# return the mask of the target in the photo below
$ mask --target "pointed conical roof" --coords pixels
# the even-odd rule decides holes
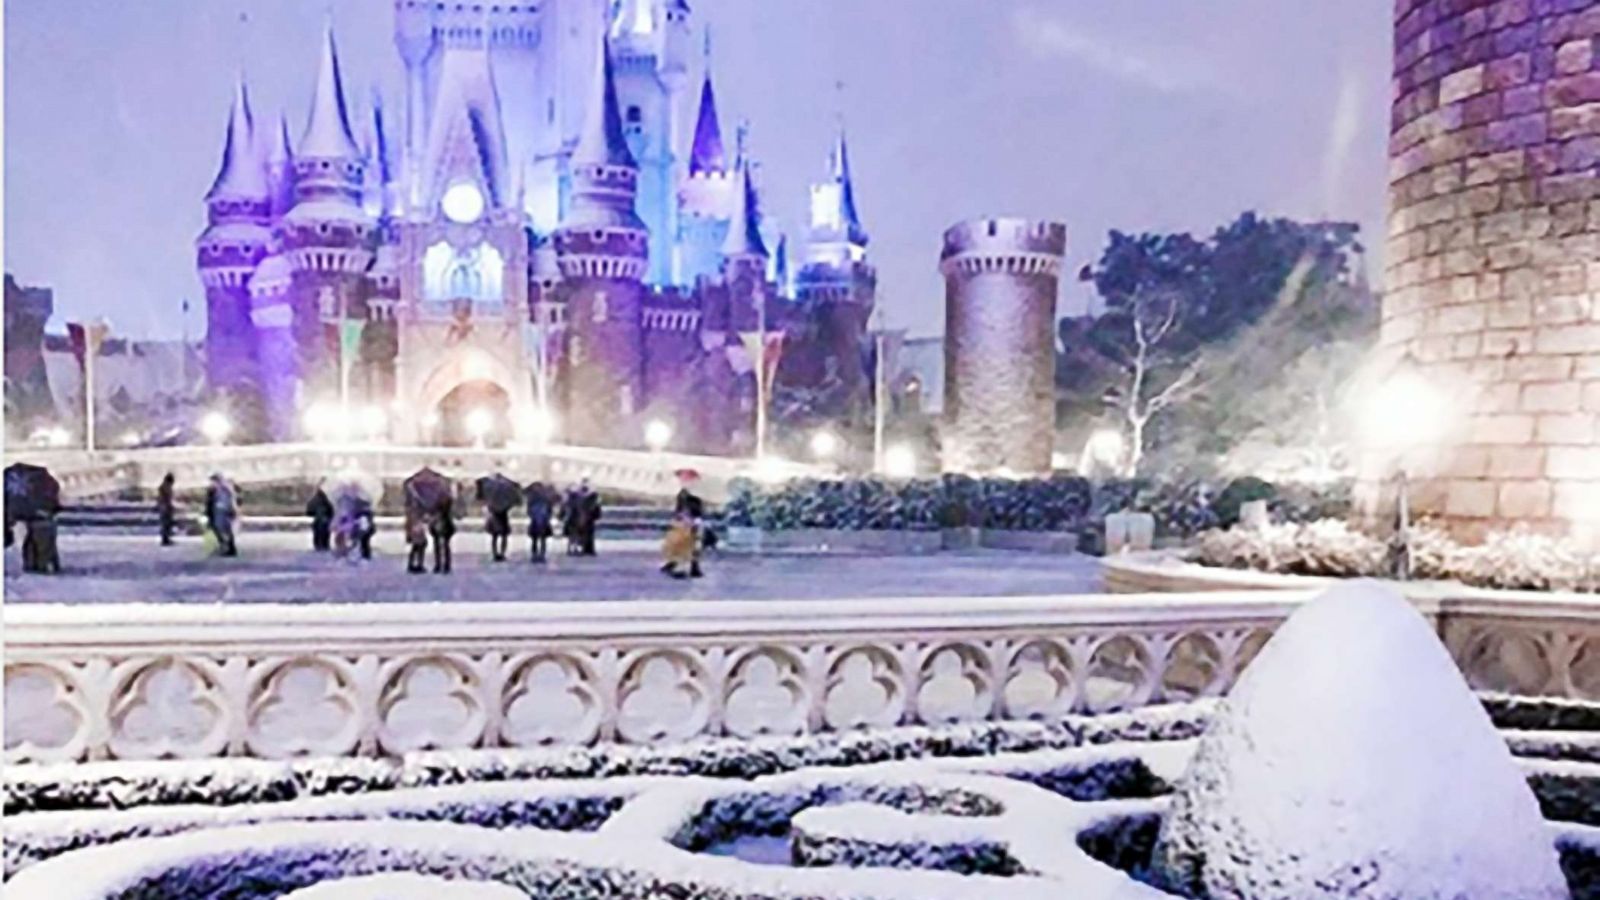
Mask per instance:
[[[206,195],[207,199],[220,196],[243,198],[265,198],[270,194],[266,174],[266,169],[254,134],[253,123],[245,81],[242,74],[237,85],[228,123],[222,162],[215,180]]]
[[[689,170],[691,175],[727,171],[727,163],[711,76],[708,71],[703,84],[698,115],[690,157]]]
[[[280,113],[278,126],[272,146],[268,154],[268,159],[275,163],[292,161],[294,155],[289,130],[286,113]]]
[[[439,84],[424,152],[421,173],[431,202],[437,202],[452,179],[462,175],[464,165],[472,177],[478,178],[492,206],[501,207],[511,201],[510,167],[507,161],[507,142],[502,120],[500,102],[487,49],[480,47],[452,47],[446,51],[439,72]]]
[[[738,186],[725,242],[722,251],[724,256],[730,259],[740,257],[757,257],[766,258],[768,254],[760,229],[760,215],[757,197],[750,174],[748,161],[741,158],[738,169]]]
[[[386,185],[392,183],[394,172],[392,152],[388,137],[381,93],[375,84],[372,89],[372,161],[376,169],[380,184]]]
[[[325,35],[307,128],[299,149],[300,155],[308,158],[359,159],[362,154],[352,135],[342,82],[331,18],[325,28]]]
[[[573,165],[598,165],[637,168],[637,164],[627,144],[622,125],[614,79],[608,40],[602,44],[599,54],[585,122],[572,156]]]

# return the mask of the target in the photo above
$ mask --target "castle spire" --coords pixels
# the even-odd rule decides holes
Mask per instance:
[[[723,256],[730,260],[752,257],[764,259],[769,255],[760,230],[760,215],[757,197],[750,175],[749,163],[742,151],[737,173],[738,183],[726,239],[723,248]]]
[[[278,217],[293,207],[295,186],[294,157],[289,135],[289,128],[286,115],[281,112],[272,145],[267,154],[268,164],[268,178],[271,188],[272,214]]]
[[[378,87],[373,85],[371,92],[373,155],[373,162],[380,184],[386,186],[392,183],[394,176],[393,160],[386,127],[382,95]]]
[[[709,59],[710,38],[708,29],[706,35],[707,67],[702,89],[698,115],[690,157],[689,170],[691,176],[713,172],[726,172],[727,162],[717,110]]]
[[[247,86],[242,72],[237,83],[228,123],[222,163],[215,179],[206,196],[208,200],[220,196],[255,199],[268,197],[269,192],[265,168],[254,133],[253,118],[249,103]]]
[[[352,135],[342,82],[332,23],[331,14],[327,22],[317,78],[307,128],[299,151],[303,157],[325,159],[358,159],[363,155]]]
[[[582,165],[612,166],[637,169],[637,165],[624,135],[617,97],[609,45],[607,41],[602,43],[593,87],[591,91],[588,114],[572,157],[573,166]]]

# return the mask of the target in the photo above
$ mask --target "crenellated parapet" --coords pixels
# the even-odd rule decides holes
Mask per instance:
[[[1059,274],[1066,246],[1066,226],[1053,222],[989,218],[960,223],[946,231],[940,268],[946,279],[944,470],[951,472],[1037,474],[1050,472],[1054,433],[1055,314]]]

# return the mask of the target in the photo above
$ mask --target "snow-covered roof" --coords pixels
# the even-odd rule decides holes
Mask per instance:
[[[703,84],[689,164],[690,175],[714,171],[727,171],[727,162],[716,105],[715,95],[711,76],[708,71]]]
[[[728,257],[749,256],[766,257],[768,252],[760,230],[760,215],[754,186],[750,178],[748,162],[741,159],[737,175],[739,186],[736,192],[727,236],[722,249],[723,254]]]
[[[288,282],[292,275],[292,268],[287,258],[280,254],[272,254],[263,259],[252,276],[249,285],[252,290]]]
[[[481,47],[452,47],[445,50],[440,67],[437,101],[433,106],[422,171],[431,182],[430,203],[436,203],[452,180],[466,174],[479,181],[494,208],[510,203],[506,139],[502,123],[500,103],[487,50]]]
[[[267,198],[270,192],[265,165],[255,138],[246,85],[241,77],[236,89],[227,128],[222,162],[217,175],[206,196],[207,200],[219,198]]]
[[[272,235],[270,228],[258,223],[239,221],[231,221],[211,225],[201,234],[200,243],[257,244],[265,244],[271,241]]]
[[[602,165],[635,168],[637,164],[627,143],[622,127],[608,41],[599,52],[585,121],[572,157],[574,165]]]
[[[360,159],[362,155],[352,135],[331,22],[326,29],[307,128],[299,148],[299,155],[308,158]]]
[[[359,206],[347,200],[323,197],[299,202],[283,216],[286,223],[311,223],[324,222],[372,225],[374,221],[373,217]]]

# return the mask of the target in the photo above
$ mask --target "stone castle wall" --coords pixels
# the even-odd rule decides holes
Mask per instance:
[[[1059,275],[1066,242],[1065,225],[1013,219],[986,219],[960,223],[946,232],[940,268],[946,279],[946,345],[943,468],[948,472],[1038,474],[1050,472],[1054,433],[1054,324]]]
[[[1409,367],[1438,391],[1450,418],[1446,436],[1423,448],[1369,446],[1363,460],[1363,504],[1382,509],[1384,479],[1402,460],[1414,483],[1413,507],[1469,540],[1516,522],[1600,547],[1600,101],[1600,0],[1397,0],[1391,147],[1391,204],[1381,348],[1389,364]]]

